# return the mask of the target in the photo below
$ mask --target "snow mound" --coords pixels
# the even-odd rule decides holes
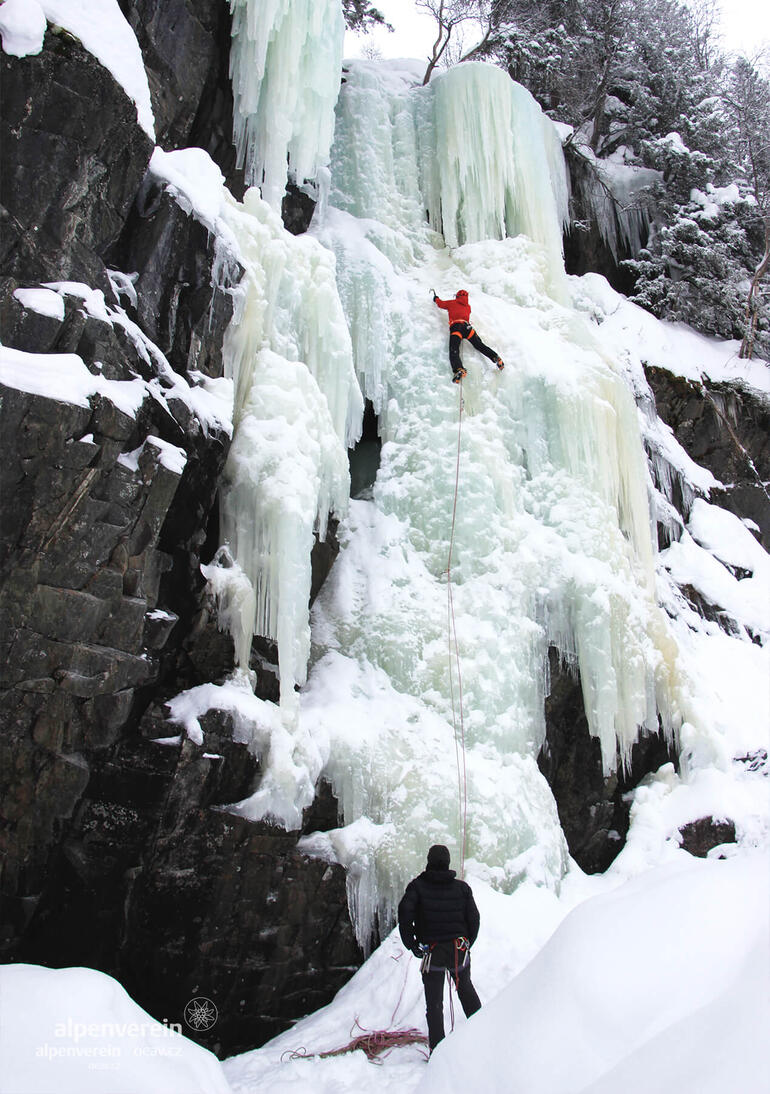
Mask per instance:
[[[700,1094],[740,1090],[745,1094],[761,1094],[767,1090],[766,1054],[762,1046],[770,1018],[768,996],[767,861],[764,855],[750,855],[741,860],[695,862],[658,869],[575,909],[522,974],[502,993],[437,1049],[418,1091],[422,1094],[449,1094],[475,1088],[480,1060],[485,1061],[485,1094],[524,1091],[531,1094],[605,1094],[610,1091]]]
[[[181,1034],[179,1023],[160,1023],[139,1007],[113,978],[88,968],[48,969],[32,965],[18,964],[0,968],[0,1044],[4,1067],[0,1087],[3,1094],[106,1094],[201,1094],[230,1094],[231,1089],[215,1056]]]

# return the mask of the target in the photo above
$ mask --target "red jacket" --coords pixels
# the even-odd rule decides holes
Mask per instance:
[[[459,321],[469,321],[471,312],[469,301],[466,293],[462,299],[453,299],[446,301],[436,297],[435,302],[438,307],[448,312],[449,325]]]

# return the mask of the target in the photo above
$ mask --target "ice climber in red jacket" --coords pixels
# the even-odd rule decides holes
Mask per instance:
[[[471,311],[467,291],[461,289],[456,294],[455,298],[450,300],[442,300],[433,292],[434,303],[440,308],[447,311],[450,329],[449,348],[449,357],[453,375],[453,382],[459,383],[466,374],[466,370],[462,365],[460,355],[460,346],[463,339],[467,339],[475,348],[496,364],[499,370],[504,369],[504,363],[497,353],[484,344],[469,322]]]

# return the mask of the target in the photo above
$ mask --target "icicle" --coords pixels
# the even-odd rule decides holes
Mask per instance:
[[[333,133],[334,107],[340,86],[343,37],[345,29],[340,0],[230,0],[233,40],[230,63],[234,102],[234,134],[237,151],[237,166],[245,169],[247,184],[261,186],[263,196],[274,209],[279,209],[287,178],[287,163],[290,176],[300,182],[313,178],[327,161]]]
[[[522,233],[541,246],[548,259],[548,278],[555,288],[563,279],[561,228],[567,217],[567,176],[558,135],[531,95],[496,66],[474,63],[454,67],[433,80],[426,91],[433,95],[435,124],[421,156],[431,223],[443,233],[449,247]]]
[[[223,538],[253,592],[249,598],[239,586],[238,611],[228,610],[227,623],[233,632],[239,665],[247,668],[252,635],[256,633],[277,641],[283,703],[294,709],[295,684],[304,682],[309,651],[308,607],[314,532],[323,540],[329,513],[343,514],[348,503],[349,483],[346,450],[359,436],[364,403],[353,372],[350,341],[337,294],[332,257],[313,239],[291,236],[255,190],[250,190],[241,206],[229,198],[224,216],[238,243],[245,276],[225,344],[225,370],[235,383],[235,433],[225,470],[226,484],[222,498]]]
[[[636,256],[646,243],[652,221],[654,203],[647,190],[662,179],[661,172],[654,170],[596,158],[589,147],[580,146],[575,155],[573,184],[585,212],[594,223],[616,262],[622,257],[621,250],[627,255]]]

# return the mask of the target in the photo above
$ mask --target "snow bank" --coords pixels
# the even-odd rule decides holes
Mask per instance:
[[[81,41],[85,49],[97,58],[136,105],[139,123],[150,138],[155,141],[154,118],[148,81],[140,49],[133,30],[121,11],[118,0],[5,0],[0,9],[0,31],[2,35],[4,52],[16,56],[38,54],[42,49],[47,22],[63,28]]]
[[[591,310],[595,321],[601,325],[601,342],[639,370],[642,364],[658,367],[696,383],[705,380],[743,385],[765,395],[770,394],[770,370],[765,362],[759,359],[744,360],[738,357],[739,341],[725,341],[697,333],[685,324],[661,321],[611,288],[604,278],[594,273],[571,279],[574,304],[581,309]]]
[[[3,1068],[0,1083],[1,1094],[105,1094],[170,1094],[230,1094],[230,1087],[215,1056],[181,1034],[177,1021],[158,1022],[139,1007],[113,978],[88,968],[50,969],[24,964],[0,967],[0,1043]]]
[[[759,853],[744,860],[695,862],[662,868],[576,908],[519,978],[438,1048],[418,1089],[420,1094],[464,1092],[477,1085],[480,1061],[484,1061],[484,1089],[491,1094],[526,1090],[528,1094],[584,1094],[624,1090],[699,1094],[739,1089],[746,1094],[764,1094],[767,1078],[764,1033],[770,1020],[768,995],[767,876],[765,855]]]
[[[718,815],[718,790],[701,785],[695,794],[669,773],[668,792],[648,795],[631,822],[639,837],[605,875],[585,876],[573,866],[558,895],[526,881],[511,895],[501,894],[475,876],[470,877],[481,916],[481,931],[472,956],[473,978],[484,1007],[468,1022],[455,1000],[453,1021],[445,998],[446,1040],[426,1068],[423,1048],[417,1045],[396,1049],[374,1066],[361,1053],[325,1058],[312,1055],[340,1048],[361,1031],[426,1028],[419,964],[402,947],[395,930],[328,1006],[305,1018],[259,1050],[226,1060],[224,1070],[236,1094],[260,1089],[276,1094],[299,1090],[320,1094],[372,1092],[408,1094],[415,1090],[477,1090],[483,1073],[483,1091],[571,1094],[627,1089],[665,1094],[723,1094],[734,1089],[762,1093],[762,1032],[767,1021],[768,941],[764,926],[769,909],[765,851],[738,850],[730,861],[694,860],[678,847],[672,827],[700,808]],[[767,781],[756,773],[747,776],[760,796]],[[654,827],[662,836],[660,843],[647,838]],[[311,1059],[292,1058],[297,1051],[309,1054]],[[681,1035],[682,1056],[675,1043]]]

